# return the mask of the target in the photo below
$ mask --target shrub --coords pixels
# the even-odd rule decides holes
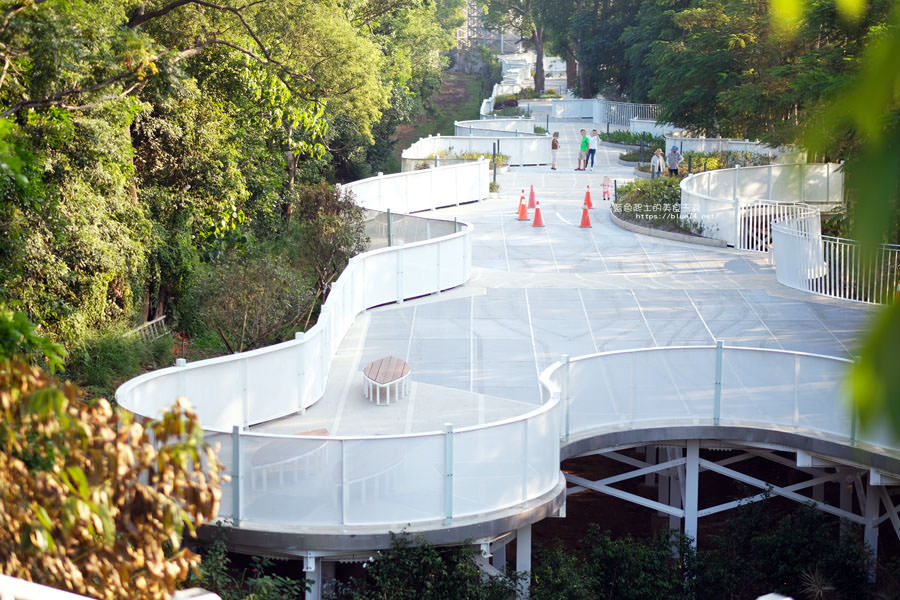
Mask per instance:
[[[143,424],[133,423],[127,413],[116,413],[105,399],[88,404],[81,400],[81,391],[74,384],[60,384],[39,368],[22,362],[20,355],[0,361],[0,400],[6,417],[0,421],[0,522],[0,573],[103,600],[168,598],[200,558],[181,546],[182,536],[217,513],[220,494],[217,477],[220,468],[214,450],[203,442],[203,433],[195,414],[179,403],[159,419]]]
[[[90,334],[71,348],[65,365],[66,375],[79,385],[83,387],[93,396],[111,396],[121,383],[145,371],[168,365],[171,361],[173,341],[171,335],[165,335],[151,342],[144,342],[139,335],[129,335],[129,329],[123,325],[112,325],[103,330]]]
[[[207,329],[217,333],[228,352],[239,352],[280,342],[291,337],[294,331],[305,328],[316,306],[317,293],[315,279],[292,266],[281,256],[264,253],[235,253],[207,268],[195,291],[199,298],[198,317]]]
[[[651,227],[697,235],[703,232],[703,225],[693,219],[681,219],[681,193],[679,185],[680,179],[676,177],[662,177],[650,180],[636,180],[619,187],[613,210],[620,218]]]
[[[638,146],[643,141],[646,148],[650,148],[649,152],[652,153],[657,147],[665,149],[665,138],[661,136],[651,136],[648,134],[643,134],[633,133],[629,131],[615,130],[608,133],[604,132],[599,132],[599,138],[604,141],[615,143]]]
[[[411,540],[407,537],[393,536],[391,549],[376,552],[366,565],[366,577],[362,579],[339,585],[325,596],[333,600],[375,600],[386,598],[397,600],[506,600],[514,595],[519,577],[486,577],[474,562],[474,550],[469,546],[439,548],[419,540]]]

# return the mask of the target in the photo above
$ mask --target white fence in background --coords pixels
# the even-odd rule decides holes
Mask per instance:
[[[603,125],[608,124],[623,127],[630,127],[631,119],[655,120],[659,112],[658,105],[609,101],[604,99],[541,99],[539,100],[519,100],[519,107],[530,111],[535,115],[549,114],[551,119],[589,119],[598,124]]]
[[[354,257],[332,286],[315,325],[304,333],[298,333],[294,340],[247,352],[180,365],[145,374],[126,382],[115,392],[119,405],[138,414],[155,417],[178,397],[189,398],[206,430],[230,433],[233,426],[244,427],[304,410],[323,395],[332,358],[345,334],[358,314],[367,308],[436,292],[460,285],[469,278],[471,269],[471,225],[461,223],[448,225],[460,230],[443,236],[370,251]],[[469,171],[476,180],[479,173],[486,173],[486,162],[437,169],[431,177],[448,176],[443,186],[434,183],[434,196],[425,193],[402,204],[411,210],[421,210],[433,204],[444,205],[484,198],[479,188],[471,187],[472,196],[462,199],[455,183],[462,183]],[[387,194],[377,192],[379,184],[384,191],[384,179],[399,187],[403,177],[428,178],[428,173],[364,179],[351,185],[360,204],[367,207],[378,206]]]
[[[401,153],[403,171],[415,169],[418,164],[433,161],[427,157],[442,154],[458,155],[464,153],[481,153],[490,155],[494,144],[500,142],[498,152],[509,156],[509,165],[536,165],[549,164],[551,159],[550,142],[549,135],[534,135],[525,137],[447,136],[431,136],[420,139]]]
[[[693,152],[715,153],[720,152],[736,152],[770,156],[782,155],[790,150],[786,148],[775,148],[756,141],[751,141],[746,139],[720,138],[691,137],[683,133],[674,132],[665,133],[665,150],[666,154],[674,146],[678,147],[682,155]]]
[[[535,118],[517,117],[498,118],[493,119],[454,121],[455,128],[454,132],[456,136],[509,136],[516,137],[522,135],[534,135]]]
[[[384,212],[389,209],[396,213],[412,213],[484,199],[488,197],[490,180],[489,161],[482,159],[459,164],[387,175],[383,174],[344,185],[353,192],[357,204],[369,209]]]
[[[852,240],[821,235],[819,231],[819,215],[817,210],[806,218],[786,217],[776,221],[772,224],[773,250],[777,280],[784,285],[797,289],[821,295],[869,303],[887,304],[900,300],[900,246],[887,244],[877,247],[872,255],[864,254],[859,244]]]
[[[725,241],[729,245],[741,248],[741,240],[752,240],[743,234],[747,231],[741,208],[756,203],[815,204],[825,206],[840,205],[843,197],[843,174],[838,165],[831,163],[821,164],[773,165],[715,170],[691,175],[681,181],[681,217],[701,222],[704,227],[704,235]],[[753,239],[766,239],[771,236],[756,230]],[[759,250],[757,241],[745,249]]]
[[[652,136],[662,137],[680,129],[669,123],[658,123],[653,119],[647,119],[635,117],[629,121],[629,130],[631,133],[638,134],[646,133]]]
[[[815,235],[820,234],[820,215],[818,209],[807,204],[778,202],[757,201],[751,204],[743,204],[739,207],[738,236],[735,248],[743,250],[762,252],[770,252],[772,247],[772,223],[777,220],[790,219],[802,220],[808,233],[815,231]]]

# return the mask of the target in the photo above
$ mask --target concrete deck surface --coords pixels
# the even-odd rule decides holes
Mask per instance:
[[[566,353],[572,356],[621,349],[678,345],[710,345],[721,339],[728,345],[784,349],[851,358],[873,308],[862,304],[810,295],[779,285],[765,255],[675,242],[633,233],[617,227],[609,219],[608,203],[600,200],[604,175],[621,183],[633,179],[632,169],[616,163],[620,149],[604,146],[598,150],[593,172],[574,172],[579,128],[592,128],[591,122],[550,121],[550,131],[561,131],[560,167],[519,167],[498,175],[501,198],[435,211],[440,218],[458,218],[474,224],[472,278],[465,286],[437,295],[368,311],[359,316],[337,353],[330,372],[325,397],[305,413],[254,427],[255,432],[292,433],[323,427],[332,435],[400,434],[439,430],[448,422],[457,428],[511,417],[535,408],[540,403],[539,373]],[[361,371],[370,361],[388,355],[400,356],[412,366],[410,397],[390,406],[374,406],[364,399]],[[515,219],[520,191],[534,185],[546,225],[541,229]],[[579,228],[586,185],[592,185],[591,229]]]

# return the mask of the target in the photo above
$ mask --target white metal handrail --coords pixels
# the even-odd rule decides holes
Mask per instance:
[[[790,206],[802,206],[807,204],[831,206],[841,204],[843,196],[843,175],[837,164],[785,164],[730,168],[692,174],[681,181],[681,218],[699,221],[703,226],[705,235],[719,239],[736,248],[752,250],[764,249],[768,246],[759,242],[770,237],[763,229],[767,226],[764,221],[748,233],[740,208],[754,204],[769,205],[779,204],[786,206],[781,211],[788,211]],[[748,242],[748,247],[742,248],[742,241]]]
[[[840,386],[850,361],[816,354],[754,348],[726,347],[720,345],[637,349],[584,356],[557,362],[541,374],[543,404],[524,414],[492,423],[425,433],[369,436],[292,436],[236,432],[221,440],[226,451],[220,453],[232,478],[225,488],[223,507],[219,516],[257,523],[261,526],[315,528],[358,526],[388,530],[400,524],[446,523],[464,517],[484,517],[522,504],[548,493],[558,482],[560,448],[571,442],[609,432],[631,429],[647,430],[647,441],[653,440],[653,428],[676,426],[734,426],[783,431],[896,456],[900,454],[898,441],[882,431],[860,436]],[[257,458],[274,443],[281,444],[283,455],[270,455],[269,465]]]
[[[471,224],[460,222],[449,235],[370,251],[354,257],[332,286],[315,325],[293,340],[251,351],[187,364],[182,360],[175,366],[142,375],[123,384],[115,393],[119,405],[140,415],[154,418],[178,397],[190,398],[206,430],[230,433],[233,425],[247,426],[303,410],[318,400],[324,392],[331,360],[345,334],[359,313],[367,308],[436,292],[460,285],[468,279],[471,271]],[[406,177],[418,181],[422,175],[412,173],[362,181],[352,187],[365,207],[380,202],[382,197],[375,192],[385,179],[401,181]],[[452,203],[460,200],[457,186],[444,184],[444,189],[435,191],[436,197],[425,198],[422,202]],[[483,186],[487,187],[486,166],[483,162],[464,166],[476,173],[484,171]],[[467,201],[483,198],[481,186],[472,186]],[[456,166],[433,170],[453,177],[461,171]],[[416,206],[417,200],[410,200],[406,207]]]
[[[787,218],[773,223],[772,228],[776,277],[779,282],[790,287],[815,294],[873,304],[886,304],[900,301],[900,245],[883,244],[876,248],[873,253],[866,255],[855,240],[822,235],[817,231],[809,231],[800,219]],[[814,216],[818,224],[818,213]]]

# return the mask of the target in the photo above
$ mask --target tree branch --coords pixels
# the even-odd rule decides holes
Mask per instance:
[[[20,102],[0,113],[0,117],[4,117],[16,113],[25,108],[31,108],[56,104],[61,104],[65,99],[76,95],[93,92],[125,79],[136,74],[136,69],[134,69],[114,76],[85,88],[74,88],[43,99],[29,100]]]

